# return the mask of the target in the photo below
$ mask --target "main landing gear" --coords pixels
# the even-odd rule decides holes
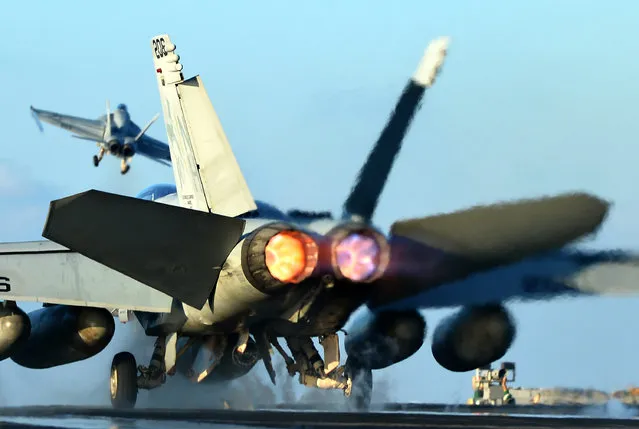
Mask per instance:
[[[126,352],[122,352],[115,355],[111,365],[110,384],[110,395],[113,408],[120,409],[129,409],[134,407],[137,399],[138,390],[137,381],[137,371],[135,357],[130,353]]]
[[[113,408],[118,409],[131,409],[135,406],[139,389],[149,390],[160,386],[165,383],[166,379],[165,359],[166,343],[166,337],[158,337],[150,363],[148,367],[141,366],[136,366],[136,361],[133,355],[128,352],[122,352],[115,355],[112,361],[110,379],[110,397]],[[138,377],[138,371],[141,373]]]
[[[326,389],[337,389],[342,390],[348,399],[347,406],[350,410],[357,411],[369,410],[372,396],[373,382],[371,369],[365,367],[352,358],[348,358],[344,366],[340,366],[339,338],[335,333],[320,338],[320,343],[324,350],[324,359],[321,358],[313,343],[312,339],[308,337],[287,337],[286,340],[293,357],[289,357],[275,337],[270,339],[271,343],[285,360],[289,376],[299,375],[299,383],[305,386]]]
[[[289,356],[275,338],[266,335],[258,340],[258,348],[273,382],[275,375],[270,358],[269,343],[274,346],[285,360],[288,372],[291,377],[299,373],[299,383],[305,386],[323,389],[341,390],[348,399],[347,408],[354,411],[364,411],[370,408],[373,384],[372,371],[349,356],[344,365],[340,365],[339,339],[336,333],[319,338],[324,351],[324,359],[320,356],[310,337],[285,337],[287,344],[293,356]],[[192,344],[192,338],[182,346],[177,348],[177,335],[173,334],[168,337],[161,336],[157,338],[153,354],[148,367],[137,366],[134,356],[127,352],[118,353],[114,358],[111,366],[110,393],[112,406],[117,409],[129,409],[135,406],[139,389],[150,390],[162,386],[166,381],[166,376],[175,374],[177,357],[181,356]],[[187,374],[194,382],[198,383],[208,376],[221,361],[226,343],[226,336],[211,336],[205,338]],[[244,353],[249,332],[245,332],[240,335],[235,348],[239,353]]]
[[[105,153],[105,149],[104,148],[100,148],[99,154],[93,156],[93,163],[95,167],[98,167]]]
[[[134,409],[139,389],[150,390],[160,387],[167,381],[167,375],[172,376],[177,372],[176,361],[185,351],[195,344],[194,338],[182,338],[178,347],[178,335],[174,333],[167,337],[162,335],[156,339],[154,350],[148,367],[140,365],[136,366],[135,358],[128,352],[119,353],[114,357],[111,368],[110,387],[110,395],[113,408],[120,409]],[[216,335],[198,338],[202,343],[189,369],[184,372],[193,382],[198,383],[205,379],[217,367],[225,353],[226,336]],[[235,347],[238,353],[243,354],[246,350],[247,336],[241,335]]]
[[[122,159],[121,164],[121,173],[122,175],[126,174],[129,170],[130,169],[130,165],[127,163],[126,159]]]
[[[104,156],[105,152],[105,150],[101,148],[99,154],[93,156],[93,163],[95,167],[98,167]],[[122,159],[121,164],[121,174],[123,175],[127,173],[130,169],[130,165],[128,163],[126,159]]]

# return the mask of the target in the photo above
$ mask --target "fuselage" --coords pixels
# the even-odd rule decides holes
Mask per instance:
[[[313,281],[305,281],[292,288],[284,297],[278,296],[266,298],[259,305],[251,304],[252,309],[259,308],[255,315],[249,318],[251,324],[260,324],[268,321],[271,331],[281,336],[292,335],[323,335],[334,332],[342,328],[352,313],[365,302],[367,295],[367,284],[334,279],[334,287],[327,288],[320,286],[320,279]],[[257,210],[240,217],[246,222],[243,237],[268,224],[283,223],[323,236],[344,222],[335,219],[327,212],[318,213],[295,211],[284,212],[273,205],[256,200]],[[196,334],[205,331],[227,331],[236,329],[236,322],[241,306],[237,300],[232,300],[233,304],[226,306],[219,306],[214,312],[209,302],[200,310],[181,303],[183,310],[188,320],[182,332]],[[175,206],[180,206],[175,185],[169,184],[155,184],[138,193],[137,198]],[[232,253],[226,263],[232,265],[235,257]],[[221,277],[215,294],[220,294],[220,283],[226,281]],[[249,285],[236,285],[237,288],[244,287],[248,289]],[[229,308],[237,306],[237,310]]]
[[[256,200],[257,210],[244,216],[239,216],[247,222],[245,230],[246,233],[250,232],[262,225],[273,222],[280,221],[294,223],[295,225],[302,226],[320,234],[324,234],[342,222],[336,221],[329,212],[322,212],[316,213],[293,211],[287,213],[268,203]],[[136,198],[142,199],[175,206],[179,206],[176,186],[171,184],[155,184],[146,188],[136,195]]]
[[[132,123],[127,109],[125,105],[120,104],[113,113],[112,120],[114,125],[119,129],[124,129],[128,125]]]
[[[141,130],[136,124],[131,121],[130,115],[125,104],[120,104],[112,113],[108,113],[109,119],[105,114],[98,119],[104,121],[106,127],[102,147],[112,155],[121,158],[129,158],[135,155],[135,137]]]
[[[137,153],[137,143],[136,138],[142,130],[135,122],[133,122],[125,104],[119,104],[115,110],[110,115],[110,127],[106,115],[102,115],[99,119],[105,123],[106,129],[103,142],[101,143],[102,147],[112,155],[121,158],[131,158]],[[167,146],[164,143],[145,135],[145,138],[150,145],[161,147]],[[158,157],[169,162],[170,158],[167,151],[167,156],[162,156],[158,153]]]

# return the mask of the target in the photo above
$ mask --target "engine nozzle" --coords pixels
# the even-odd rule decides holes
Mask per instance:
[[[112,140],[108,142],[108,146],[109,152],[113,155],[119,155],[122,149],[122,146],[119,141],[115,140]]]
[[[353,281],[364,281],[373,275],[377,268],[381,250],[373,238],[357,233],[352,233],[338,243],[335,249],[336,264],[342,275],[347,278]]]
[[[265,294],[279,293],[288,290],[288,286],[302,282],[311,276],[318,266],[319,248],[317,242],[309,233],[303,232],[290,225],[282,223],[272,223],[260,227],[242,241],[242,266],[244,274],[252,285]]]
[[[285,283],[298,283],[309,277],[316,267],[318,259],[318,247],[312,238],[306,234],[298,231],[287,230],[278,233],[269,240],[265,248],[265,264],[270,274],[276,279]]]
[[[135,149],[133,145],[128,143],[122,147],[122,155],[127,158],[133,157],[135,153]]]
[[[382,234],[369,228],[347,227],[332,233],[332,246],[331,257],[332,265],[336,275],[354,282],[371,282],[379,278],[385,271],[390,259],[390,247]]]

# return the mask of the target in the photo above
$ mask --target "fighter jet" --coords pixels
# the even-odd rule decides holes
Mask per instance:
[[[422,347],[426,336],[426,321],[420,310],[443,306],[461,308],[433,331],[432,352],[436,362],[451,371],[469,371],[500,359],[512,345],[516,331],[514,319],[505,304],[512,300],[546,300],[559,297],[637,293],[639,258],[627,253],[611,254],[579,251],[575,241],[595,232],[604,220],[610,204],[594,196],[578,193],[474,207],[450,213],[396,221],[387,234],[372,223],[377,203],[409,125],[427,89],[433,85],[447,53],[448,39],[437,39],[430,44],[360,172],[339,216],[326,212],[286,211],[253,198],[199,75],[185,80],[176,48],[166,33],[152,38],[151,48],[177,184],[153,185],[134,198],[93,190],[52,201],[43,233],[46,241],[0,244],[0,356],[28,368],[49,368],[87,359],[102,351],[114,336],[116,314],[121,322],[136,320],[156,342],[149,366],[139,366],[134,355],[123,350],[113,357],[110,376],[111,403],[116,408],[134,408],[139,390],[157,388],[178,373],[195,383],[224,382],[246,375],[260,360],[275,384],[271,353],[281,354],[291,376],[298,375],[300,384],[314,388],[342,390],[351,409],[366,409],[371,401],[372,371],[386,368],[411,357]],[[43,307],[26,315],[16,301],[43,301]],[[344,339],[345,361],[341,358],[339,331],[350,322]],[[306,174],[326,174],[309,161]],[[104,235],[104,226],[115,219],[122,221]],[[362,317],[349,321],[354,312],[363,307]],[[314,339],[319,339],[324,355],[315,348]]]
[[[60,127],[73,133],[72,137],[96,142],[99,149],[98,154],[93,156],[94,167],[98,167],[105,154],[110,154],[121,159],[121,174],[126,174],[130,168],[130,159],[137,153],[164,165],[170,166],[170,151],[168,145],[145,134],[153,123],[157,120],[159,114],[155,115],[141,130],[131,119],[125,104],[119,104],[115,111],[111,112],[108,99],[106,105],[106,114],[96,119],[88,119],[37,109],[31,106],[31,112],[41,132],[43,131],[41,121]]]

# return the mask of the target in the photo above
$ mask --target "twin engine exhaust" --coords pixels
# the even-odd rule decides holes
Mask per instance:
[[[368,283],[376,280],[384,274],[390,259],[390,246],[383,235],[369,227],[355,224],[341,225],[328,232],[325,236],[300,230],[287,224],[275,223],[260,228],[244,241],[243,250],[246,271],[257,281],[252,284],[261,284],[266,290],[285,284],[297,284],[311,277],[331,276],[336,279],[360,283]]]
[[[108,149],[110,154],[116,156],[123,156],[129,158],[135,155],[135,148],[133,144],[127,142],[123,144],[118,140],[114,140],[108,143]]]

